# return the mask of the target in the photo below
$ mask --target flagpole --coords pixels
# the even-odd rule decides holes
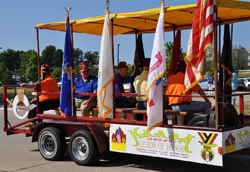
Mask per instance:
[[[216,24],[215,28],[216,28],[214,31],[214,74],[215,78],[214,76],[215,86],[215,108],[216,124],[216,129],[218,129],[218,114],[219,116],[218,109],[218,94],[217,89],[218,91],[217,84],[217,20],[218,16],[217,11],[218,9],[216,5],[216,19],[215,26]]]

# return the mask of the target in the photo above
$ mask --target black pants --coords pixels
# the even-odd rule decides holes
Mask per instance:
[[[37,112],[42,114],[45,111],[47,110],[54,109],[58,108],[60,105],[60,99],[57,99],[53,100],[47,100],[40,102],[39,103],[40,110],[41,111]],[[31,110],[30,109],[28,116],[29,119],[36,117],[36,108],[35,108]],[[34,104],[36,104],[36,102],[31,103]]]

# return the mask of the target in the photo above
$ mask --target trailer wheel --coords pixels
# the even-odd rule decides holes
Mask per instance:
[[[224,120],[225,126],[234,126],[239,124],[239,120],[237,112],[233,105],[229,104],[230,103],[225,103],[223,107],[224,115]],[[215,109],[213,108],[209,113],[209,127],[216,127],[215,113]]]
[[[86,130],[81,130],[76,132],[72,135],[72,136],[69,143],[69,153],[72,159],[76,164],[81,165],[91,165],[99,160],[99,153],[97,145],[95,140],[91,132]]]
[[[39,134],[38,141],[38,146],[40,153],[44,159],[52,161],[55,161],[60,159],[64,156],[66,149],[66,144],[65,137],[62,131],[57,128],[53,127],[46,127],[48,128],[44,128]]]

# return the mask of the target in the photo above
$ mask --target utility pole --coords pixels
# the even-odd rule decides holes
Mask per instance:
[[[119,60],[119,48],[120,44],[118,44],[118,48],[117,52],[118,50],[117,55],[117,66],[118,68]]]

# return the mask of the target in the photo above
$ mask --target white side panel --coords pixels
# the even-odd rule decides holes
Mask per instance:
[[[172,159],[195,162],[210,165],[223,166],[222,155],[218,153],[218,148],[221,148],[222,144],[222,133],[197,130],[178,129],[168,128],[164,128],[158,127],[149,132],[147,131],[147,127],[131,125],[110,124],[110,151],[150,156]]]
[[[250,127],[247,127],[243,128],[234,130],[226,131],[228,132],[223,132],[223,154],[224,154],[238,150],[243,149],[250,146]]]

